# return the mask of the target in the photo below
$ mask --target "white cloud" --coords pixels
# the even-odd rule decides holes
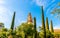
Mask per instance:
[[[11,15],[11,10],[10,12],[9,8],[2,6],[0,6],[0,15],[7,15],[5,14],[9,15],[7,14]]]
[[[0,0],[0,22],[4,23],[5,27],[9,28],[11,21],[10,21],[12,17],[12,13],[10,9],[4,5],[6,5],[6,0]]]
[[[36,4],[40,6],[44,6],[45,2],[42,0],[36,0]]]
[[[11,22],[10,21],[12,17],[12,12],[9,10],[10,9],[4,6],[0,6],[0,22],[2,22],[6,25],[4,26],[8,28],[8,26],[9,26]]]
[[[38,6],[44,6],[44,9],[47,3],[47,0],[33,0],[34,3]]]
[[[5,0],[0,0],[0,4],[5,4]]]
[[[51,3],[56,1],[54,0],[48,0],[50,1],[46,0],[32,0],[32,2],[39,6],[43,6],[45,9],[48,5],[53,4]]]

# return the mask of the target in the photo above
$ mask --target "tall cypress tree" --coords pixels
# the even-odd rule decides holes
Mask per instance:
[[[11,26],[12,31],[14,28],[15,16],[15,11],[13,15]]]
[[[46,30],[49,30],[48,18],[47,16],[46,19]]]
[[[45,23],[44,17],[43,6],[42,7],[42,23],[43,35],[44,33],[43,38],[46,38],[46,34]]]
[[[34,29],[35,31],[34,38],[37,38],[37,32],[36,29],[37,31],[36,26],[36,18],[34,16]]]
[[[53,24],[51,19],[50,27],[50,31],[53,32],[54,32],[53,28]]]
[[[50,25],[50,30],[53,34],[54,33],[53,24],[52,20],[49,22],[51,22]],[[54,35],[50,36],[53,38],[54,38]]]

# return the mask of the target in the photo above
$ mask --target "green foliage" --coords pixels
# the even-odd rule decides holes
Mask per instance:
[[[7,38],[7,31],[9,31],[5,28],[2,28],[0,31],[0,38]]]
[[[51,38],[53,34],[48,30],[46,30],[46,38]]]
[[[60,6],[60,2],[59,1],[58,6]]]
[[[32,36],[34,32],[33,24],[22,23],[18,28],[17,32],[18,31],[23,32],[24,37],[25,35]]]
[[[60,21],[60,7],[59,9],[60,5],[60,2],[58,2],[56,7],[51,11],[51,15],[52,13],[54,17],[59,19]]]
[[[53,38],[54,36],[54,34],[47,29],[46,32],[46,38]],[[43,28],[40,27],[40,31],[39,34],[40,38],[44,38],[43,35],[44,37],[44,33]]]

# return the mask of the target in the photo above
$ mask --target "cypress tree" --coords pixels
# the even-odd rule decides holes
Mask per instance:
[[[13,33],[14,24],[15,16],[15,11],[12,19],[11,28],[10,27],[11,31],[12,29],[11,34]],[[8,38],[13,38],[13,36],[14,35],[9,35]]]
[[[46,30],[49,30],[48,18],[47,16],[46,19]]]
[[[34,16],[34,29],[35,31],[34,38],[37,38],[37,34],[36,27],[36,18]]]
[[[43,38],[46,38],[46,34],[45,23],[44,17],[43,6],[42,7],[42,23],[43,35],[44,33]]]
[[[51,22],[50,25],[50,29],[51,33],[54,33],[53,24],[52,20],[49,22]],[[54,35],[50,36],[53,38],[54,38]]]
[[[14,12],[12,20],[11,27],[12,31],[14,28],[14,24],[15,20],[14,22],[15,18],[15,12]]]
[[[50,27],[50,31],[53,32],[54,32],[53,28],[53,24],[51,19]]]

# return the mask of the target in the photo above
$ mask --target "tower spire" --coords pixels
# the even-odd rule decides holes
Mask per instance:
[[[30,24],[32,23],[32,17],[30,11],[28,15],[27,23]]]

